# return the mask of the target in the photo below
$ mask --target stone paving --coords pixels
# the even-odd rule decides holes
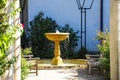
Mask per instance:
[[[38,72],[38,76],[35,75],[35,73],[31,73],[27,76],[26,80],[104,80],[104,76],[101,74],[100,73],[98,70],[94,70],[91,75],[89,73],[88,75],[88,70],[86,69],[81,69],[73,68],[69,68],[67,69],[51,69],[39,70]]]

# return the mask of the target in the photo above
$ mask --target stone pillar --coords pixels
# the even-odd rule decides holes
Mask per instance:
[[[14,54],[16,58],[16,61],[14,65],[14,80],[21,80],[21,52],[20,41],[20,37],[19,32],[17,37],[19,37],[15,40],[14,47],[15,51],[14,49]]]
[[[20,37],[20,33],[19,31],[16,35],[17,39],[15,40],[14,47],[14,56],[16,57],[16,61],[14,65],[14,80],[21,80],[21,46],[20,42],[21,44],[20,40],[21,41]],[[16,25],[20,24],[20,16],[19,11],[14,18],[14,24]],[[19,0],[13,0],[15,3],[15,7],[16,9],[19,8]]]
[[[119,65],[119,80],[120,80],[120,0],[118,3],[118,53]]]
[[[118,14],[118,4],[119,6],[118,0],[111,0],[110,13],[110,66],[111,70],[110,68],[111,72],[110,70],[111,73],[110,74],[111,80],[119,80],[119,67],[118,63],[119,65],[118,60],[118,47],[119,49],[118,44],[119,43],[118,40],[119,36],[118,35],[118,29],[120,26],[117,24],[120,23],[118,20],[118,18],[120,14]]]

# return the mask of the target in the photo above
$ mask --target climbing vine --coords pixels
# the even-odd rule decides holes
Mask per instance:
[[[16,34],[17,32],[22,30],[20,23],[19,25],[14,25],[10,23],[10,19],[13,19],[17,12],[21,10],[19,8],[15,9],[15,2],[12,2],[8,0],[0,0],[0,76],[4,74],[5,72],[5,70],[9,69],[11,66],[15,61],[16,60],[14,56],[10,59],[8,59],[8,55],[10,54],[9,50],[11,46],[16,38]],[[9,10],[8,7],[8,5],[9,6]],[[8,4],[9,2],[9,5]]]

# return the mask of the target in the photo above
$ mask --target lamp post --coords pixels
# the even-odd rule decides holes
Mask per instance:
[[[26,0],[20,0],[20,4],[21,12],[21,23],[24,23],[24,11],[26,3]]]
[[[80,13],[81,13],[81,22],[80,23],[81,23],[80,33],[81,33],[81,48],[84,47],[86,49],[86,11],[92,8],[93,2],[94,2],[94,0],[76,0],[78,6],[78,8],[80,10]],[[83,42],[83,34],[84,34],[84,46],[83,46],[83,43],[82,43]],[[83,19],[83,18],[85,18]],[[83,21],[83,20],[85,20]],[[85,26],[83,27],[83,26]],[[84,23],[83,23],[84,22]]]

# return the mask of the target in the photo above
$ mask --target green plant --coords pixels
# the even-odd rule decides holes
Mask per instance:
[[[77,35],[79,31],[76,31],[76,32],[71,28],[70,27],[67,23],[64,27],[59,27],[58,31],[59,30],[61,32],[66,32],[70,33],[69,37],[65,40],[61,42],[60,46],[61,44],[61,50],[62,56],[61,54],[62,58],[70,58],[68,59],[76,58],[76,53],[75,55],[74,48],[79,44],[77,43],[80,37],[78,36]]]
[[[29,72],[29,69],[31,65],[24,57],[24,55],[32,54],[32,50],[30,46],[29,48],[22,49],[21,62],[21,79],[24,80],[25,80],[25,79]]]
[[[32,48],[30,46],[28,49],[28,47],[24,49],[22,49],[22,55],[25,55],[32,54]]]
[[[78,58],[83,59],[85,59],[85,55],[87,52],[87,50],[83,47],[81,47],[80,51],[79,49],[77,56],[78,54]]]
[[[100,65],[102,70],[105,71],[105,75],[106,73],[108,80],[110,77],[110,36],[108,31],[107,30],[104,32],[98,32],[96,39],[99,40],[100,40],[100,44],[97,45],[102,57],[100,58],[99,65]]]
[[[28,47],[29,47],[29,42],[28,44],[29,40],[30,39],[28,39],[26,34],[25,33],[24,31],[21,37],[21,45],[22,49],[24,49]]]
[[[56,28],[57,29],[61,32],[69,32],[70,34],[69,39],[69,43],[68,41],[64,41],[60,44],[62,45],[61,50],[62,56],[63,58],[67,58],[69,56],[65,56],[70,54],[69,58],[70,57],[72,57],[71,54],[73,54],[74,51],[73,50],[77,45],[78,37],[77,35],[78,31],[74,32],[75,31],[71,28],[70,27],[69,25],[65,25],[64,27],[61,27],[55,22],[56,21],[48,17],[44,17],[44,13],[42,12],[41,12],[36,16],[35,17],[30,23],[30,27],[31,25],[29,32],[30,30],[30,37],[29,37],[32,43],[32,51],[34,55],[34,56],[38,56],[42,59],[43,58],[53,58],[54,54],[53,55],[54,51],[53,53],[54,49],[54,43],[50,41],[46,38],[44,34],[48,32],[56,32]],[[38,35],[39,33],[39,37]]]
[[[48,17],[44,18],[43,19],[44,14],[45,13],[41,12],[36,16],[35,17],[30,23],[31,26],[29,32],[30,30],[30,38],[29,36],[31,43],[32,41],[32,51],[34,55],[35,56],[39,56],[41,58],[50,58],[51,55],[52,57],[53,52],[52,52],[54,47],[52,46],[54,45],[53,42],[51,42],[48,40],[46,38],[44,34],[44,33],[49,32],[55,32],[56,28],[58,27],[55,21]],[[49,53],[50,56],[48,56]]]
[[[21,60],[21,79],[24,80],[25,80],[25,79],[28,74],[29,70],[29,66],[30,66],[26,59],[22,57]]]
[[[9,51],[10,46],[11,46],[16,38],[16,32],[21,31],[21,26],[19,25],[13,25],[8,23],[10,22],[8,22],[10,17],[13,18],[19,10],[20,9],[15,9],[14,6],[15,8],[14,4],[16,3],[12,2],[8,3],[10,4],[10,11],[9,9],[10,13],[8,15],[8,13],[6,9],[7,9],[6,4],[7,6],[8,0],[1,0],[0,3],[0,76],[4,74],[5,70],[9,69],[11,66],[16,60],[14,56],[10,59],[7,58],[10,52]]]

